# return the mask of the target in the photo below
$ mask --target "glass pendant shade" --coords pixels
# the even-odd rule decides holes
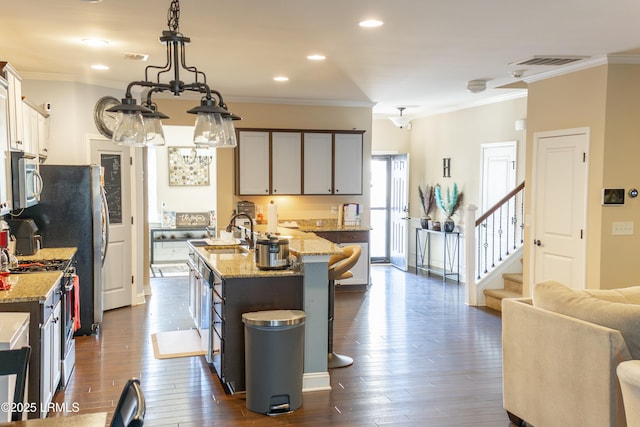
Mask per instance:
[[[146,145],[161,146],[165,145],[165,138],[163,130],[162,123],[160,119],[155,117],[143,117],[144,124],[146,137]]]
[[[140,111],[132,112],[126,112],[120,111],[117,113],[116,124],[112,138],[113,142],[120,145],[135,146],[144,146],[146,142],[145,126]]]
[[[217,113],[204,113],[202,112],[197,114],[194,132],[194,138],[193,140],[196,145],[205,145],[213,147],[216,147],[224,144],[225,136],[224,131],[224,127],[221,114]]]
[[[225,141],[223,145],[219,146],[219,148],[232,148],[237,146],[237,143],[235,129],[233,122],[233,117],[230,115],[223,118],[223,121],[225,133]]]

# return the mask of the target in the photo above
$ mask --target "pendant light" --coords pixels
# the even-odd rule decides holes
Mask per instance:
[[[187,112],[197,115],[194,133],[194,143],[211,147],[236,147],[236,142],[234,121],[242,118],[229,112],[219,91],[211,89],[206,82],[206,75],[195,67],[186,65],[186,44],[190,42],[190,38],[183,35],[179,30],[180,0],[172,0],[167,14],[169,30],[163,31],[160,41],[166,45],[167,61],[163,66],[150,65],[146,67],[144,80],[129,82],[122,103],[108,110],[117,113],[116,127],[113,134],[113,143],[132,146],[163,145],[164,141],[161,119],[169,117],[157,110],[157,106],[151,100],[151,94],[158,92],[170,92],[177,96],[186,91],[204,94],[199,105]],[[149,89],[147,101],[143,106],[137,105],[132,95],[132,88],[138,86]],[[192,74],[193,80],[190,84],[179,79],[181,69]],[[161,82],[161,76],[168,72],[174,78],[167,82]],[[157,76],[155,81],[148,79],[152,70]]]

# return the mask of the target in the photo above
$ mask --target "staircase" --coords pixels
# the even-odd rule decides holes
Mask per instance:
[[[501,311],[501,307],[502,299],[507,298],[518,298],[522,297],[522,273],[506,273],[502,275],[504,282],[504,288],[500,289],[484,289],[483,292],[485,296],[486,306],[497,311]]]

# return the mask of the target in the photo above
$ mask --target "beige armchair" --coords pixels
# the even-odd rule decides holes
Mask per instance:
[[[617,375],[619,379],[623,398],[627,424],[630,427],[640,426],[640,360],[632,360],[620,363],[617,368]]]
[[[504,299],[502,305],[503,341],[503,404],[513,422],[519,425],[521,420],[538,427],[622,427],[627,425],[621,388],[616,371],[620,363],[639,358],[640,346],[640,305],[638,301],[640,291],[638,287],[612,291],[588,290],[574,290],[555,282],[545,282],[534,287],[532,299]],[[629,408],[630,414],[639,414],[640,402]],[[640,426],[637,422],[628,426]]]

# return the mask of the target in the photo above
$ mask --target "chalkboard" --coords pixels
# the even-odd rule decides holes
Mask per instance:
[[[182,213],[178,212],[176,215],[176,227],[196,227],[200,226],[204,227],[209,225],[209,212],[186,212]]]
[[[101,165],[104,169],[104,185],[109,211],[109,222],[112,224],[122,224],[122,181],[121,158],[121,154],[101,154]]]

